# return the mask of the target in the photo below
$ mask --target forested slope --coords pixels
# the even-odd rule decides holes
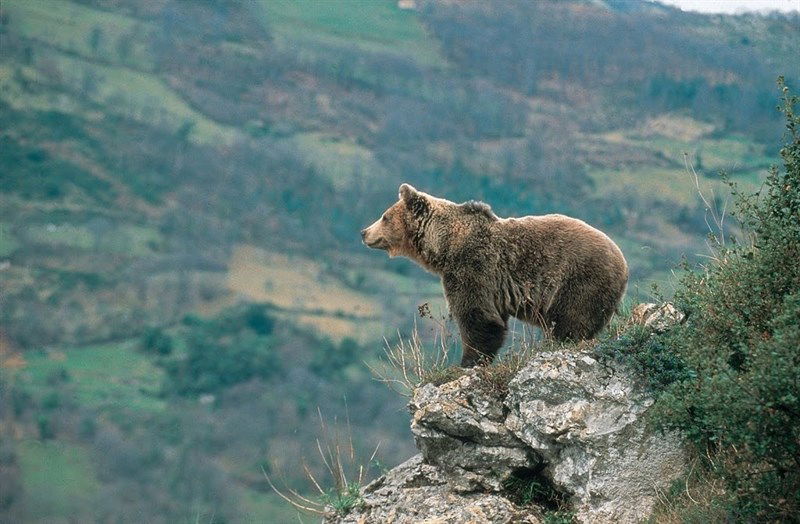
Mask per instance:
[[[604,228],[622,247],[632,267],[631,296],[645,294],[649,281],[662,281],[683,253],[691,257],[705,249],[706,219],[683,153],[722,207],[725,193],[714,173],[723,168],[746,189],[760,185],[781,128],[773,85],[778,73],[797,82],[798,16],[701,16],[643,2],[416,2],[416,9],[399,9],[394,2],[46,0],[4,0],[0,9],[0,316],[4,355],[22,355],[2,378],[13,400],[13,453],[18,491],[12,510],[83,516],[68,492],[58,493],[49,473],[66,463],[85,484],[87,498],[108,501],[105,515],[255,515],[264,513],[259,463],[276,468],[312,445],[317,405],[344,420],[345,393],[359,438],[367,449],[383,438],[387,462],[395,463],[411,450],[397,400],[371,379],[362,361],[377,358],[383,338],[409,332],[420,303],[442,304],[438,283],[412,264],[363,250],[357,231],[377,217],[404,181],[453,200],[484,199],[501,215],[564,212]],[[192,474],[185,464],[207,469]]]

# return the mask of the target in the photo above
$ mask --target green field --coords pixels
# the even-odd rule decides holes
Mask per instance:
[[[0,257],[5,257],[9,256],[19,248],[20,244],[18,240],[10,233],[8,224],[0,222]]]
[[[665,138],[652,138],[645,140],[635,140],[631,142],[641,148],[662,154],[671,161],[683,164],[684,153],[688,153],[688,159],[697,170],[703,173],[712,175],[719,171],[724,171],[738,177],[743,173],[752,173],[760,168],[765,170],[771,165],[777,163],[777,158],[766,153],[765,146],[757,144],[747,138],[735,136],[718,139],[707,138],[690,141],[682,141]],[[756,183],[749,177],[740,177],[749,182]]]
[[[105,105],[110,113],[177,133],[182,127],[190,126],[189,137],[193,142],[215,144],[231,142],[241,135],[237,129],[217,123],[192,108],[173,90],[167,86],[155,75],[119,66],[100,65],[75,58],[57,51],[50,50],[42,53],[48,68],[60,78],[62,86],[68,86],[71,93],[83,93],[93,104]],[[44,86],[49,85],[49,80],[38,70],[31,67],[2,65],[0,69],[0,99],[19,110],[57,111],[93,120],[101,117],[91,105],[65,92],[58,85],[48,89],[31,90],[23,86],[30,84]]]
[[[70,348],[59,351],[47,351],[30,352],[25,355],[27,364],[21,373],[21,384],[27,391],[42,393],[48,390],[47,382],[49,376],[64,370],[69,378],[66,386],[72,399],[87,407],[109,412],[126,409],[144,412],[162,412],[166,403],[156,396],[160,390],[163,372],[151,362],[149,358],[137,351],[135,341],[124,342],[79,348]]]
[[[26,234],[28,241],[34,244],[45,244],[55,246],[62,246],[83,249],[90,249],[94,244],[93,237],[87,228],[69,224],[51,225],[44,226],[31,226],[27,228]]]
[[[395,1],[383,0],[347,0],[318,2],[313,0],[261,0],[252,3],[252,10],[284,45],[317,43],[335,47],[357,47],[363,51],[409,57],[421,64],[435,66],[444,66],[444,60],[435,42],[428,37],[425,30],[413,12],[400,10]]]
[[[153,29],[150,23],[119,14],[90,8],[76,3],[60,0],[4,0],[2,8],[9,19],[10,25],[16,33],[92,60],[100,60],[111,63],[123,63],[146,69],[152,68],[153,60],[148,50],[147,35]]]
[[[724,138],[697,138],[693,140],[683,140],[660,136],[644,138],[638,137],[635,132],[621,133],[614,141],[654,155],[653,165],[657,158],[670,162],[668,166],[625,164],[615,168],[589,170],[589,174],[595,182],[597,194],[609,197],[665,201],[692,208],[700,201],[697,185],[710,202],[714,197],[724,202],[730,193],[730,189],[717,174],[722,171],[729,175],[732,180],[742,185],[745,191],[756,190],[765,178],[770,166],[777,163],[777,158],[769,154],[764,146],[742,136],[734,135]]]
[[[19,443],[17,448],[22,474],[24,504],[27,509],[27,520],[39,522],[61,522],[67,516],[80,519],[91,517],[92,502],[101,488],[95,477],[90,457],[86,449],[78,445],[62,441],[44,441],[24,440]]]
[[[375,159],[371,151],[349,140],[343,140],[336,136],[317,133],[303,133],[295,136],[292,140],[302,153],[305,159],[319,173],[329,178],[337,190],[342,190],[352,186],[354,182],[373,179],[383,176],[385,171]]]
[[[146,22],[64,1],[30,1],[10,0],[2,5],[8,17],[7,28],[11,33],[46,44],[30,57],[31,64],[9,63],[0,66],[0,98],[16,109],[53,110],[79,115],[90,120],[99,117],[92,104],[103,106],[111,113],[175,132],[190,126],[189,138],[196,143],[230,143],[241,134],[236,129],[216,122],[194,109],[159,77],[149,72],[152,68],[152,60],[148,52],[148,41],[153,30]],[[77,98],[78,93],[91,104]]]
[[[115,253],[130,256],[141,256],[149,253],[162,242],[162,237],[155,229],[146,227],[129,225],[121,225],[96,236],[86,227],[67,223],[60,224],[32,225],[25,228],[25,237],[30,244],[41,244],[51,246],[59,246],[110,253]]]
[[[173,131],[176,131],[185,125],[192,125],[190,138],[201,143],[232,142],[238,135],[238,130],[219,124],[192,108],[174,91],[155,75],[122,67],[93,64],[61,53],[55,52],[46,57],[58,71],[64,84],[77,91],[82,91],[92,102],[103,105],[116,114]],[[87,89],[87,81],[92,86]]]

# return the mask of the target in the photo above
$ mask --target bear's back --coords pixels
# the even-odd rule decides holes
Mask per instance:
[[[506,260],[500,264],[525,281],[525,286],[537,281],[536,287],[540,287],[543,279],[564,282],[573,278],[579,281],[601,279],[604,285],[624,290],[628,277],[627,263],[619,247],[604,233],[579,219],[557,214],[544,215],[502,219],[492,226],[490,245],[497,246],[500,258]]]
[[[536,249],[545,252],[556,252],[560,255],[564,255],[563,251],[568,250],[577,256],[603,253],[624,263],[624,257],[618,247],[610,237],[598,229],[579,219],[559,214],[544,215],[502,219],[497,222],[495,231],[498,236],[515,243],[528,242]]]

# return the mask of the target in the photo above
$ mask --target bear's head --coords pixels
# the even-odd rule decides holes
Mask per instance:
[[[430,196],[418,191],[408,184],[402,184],[399,189],[399,200],[385,211],[380,218],[361,232],[363,242],[370,248],[386,250],[391,257],[400,255],[409,256],[413,254],[412,239],[422,224],[422,220],[431,213],[431,205]]]
[[[497,219],[486,204],[471,201],[464,204],[457,204],[450,201],[432,196],[417,190],[409,184],[402,184],[399,189],[399,200],[385,211],[380,218],[361,232],[363,242],[370,248],[386,250],[390,257],[405,256],[419,263],[429,270],[436,272],[441,261],[446,255],[453,241],[469,232],[475,216],[481,221]]]

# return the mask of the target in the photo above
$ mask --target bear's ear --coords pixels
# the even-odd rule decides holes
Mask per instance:
[[[424,193],[418,192],[413,186],[403,183],[399,189],[399,198],[404,202],[407,209],[411,211],[415,215],[420,217],[426,214],[430,208],[429,203]]]
[[[403,183],[399,188],[399,198],[404,201],[409,202],[419,195],[418,191],[414,187],[407,183]]]

